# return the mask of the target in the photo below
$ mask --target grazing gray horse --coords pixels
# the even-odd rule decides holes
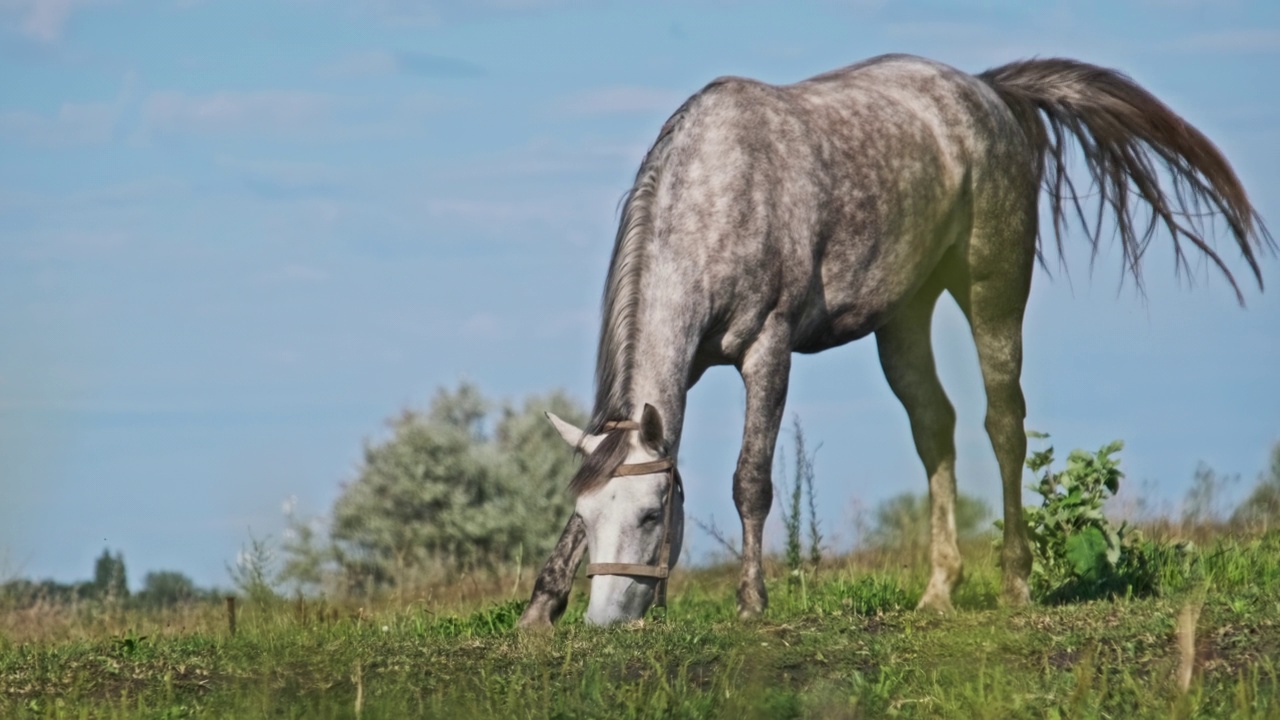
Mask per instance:
[[[763,526],[772,502],[771,469],[793,352],[816,353],[875,333],[885,377],[906,410],[930,490],[932,572],[920,606],[945,611],[962,574],[955,525],[955,413],[937,377],[929,334],[933,308],[943,290],[951,294],[971,324],[987,396],[986,427],[999,464],[1003,490],[1003,597],[1008,604],[1026,604],[1032,559],[1022,514],[1021,473],[1026,451],[1024,396],[1020,385],[1023,316],[1038,256],[1038,197],[1045,188],[1059,252],[1068,214],[1077,215],[1096,250],[1108,210],[1123,247],[1125,266],[1140,284],[1140,260],[1160,227],[1170,234],[1180,268],[1188,242],[1222,270],[1243,304],[1243,294],[1209,241],[1215,217],[1223,221],[1261,286],[1256,254],[1275,247],[1236,175],[1211,141],[1122,73],[1063,58],[1015,62],[974,76],[922,58],[890,54],[783,87],[731,76],[716,80],[687,100],[665,124],[644,159],[625,204],[604,291],[593,423],[584,430],[552,418],[563,437],[586,457],[570,485],[578,506],[536,584],[520,626],[549,625],[561,615],[586,542],[593,562],[588,622],[604,624],[643,617],[679,553],[684,510],[673,465],[678,454],[688,390],[710,366],[731,364],[739,370],[746,388],[745,428],[732,491],[742,522],[742,571],[737,596],[740,617],[758,616],[768,604],[761,566]],[[1098,206],[1096,214],[1082,207],[1066,167],[1072,138],[1082,151]]]

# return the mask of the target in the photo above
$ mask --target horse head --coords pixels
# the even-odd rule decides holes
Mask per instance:
[[[665,604],[666,577],[679,556],[683,533],[683,488],[664,441],[662,421],[657,410],[646,403],[640,422],[625,420],[605,423],[599,434],[586,432],[548,412],[547,416],[565,441],[585,456],[582,467],[569,485],[576,498],[576,512],[584,522],[590,561],[587,571],[591,582],[586,622],[603,625],[640,619],[652,604]]]

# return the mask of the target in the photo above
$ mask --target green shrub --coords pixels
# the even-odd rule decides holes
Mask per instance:
[[[1158,593],[1169,565],[1183,565],[1187,560],[1187,548],[1181,544],[1155,543],[1125,521],[1115,526],[1103,513],[1104,502],[1118,491],[1123,474],[1116,455],[1124,446],[1118,439],[1092,454],[1078,449],[1069,454],[1066,469],[1055,473],[1051,468],[1054,458],[1052,447],[1031,453],[1025,464],[1033,474],[1039,473],[1038,482],[1029,487],[1042,497],[1041,505],[1024,508],[1033,552],[1033,566],[1030,580],[1032,596],[1041,602],[1057,603],[1120,596],[1140,596]]]
[[[542,414],[549,410],[578,425],[586,424],[586,412],[561,392],[529,397],[519,407],[504,402],[494,417],[493,404],[472,385],[463,382],[454,391],[440,390],[425,413],[406,410],[389,420],[390,438],[366,443],[356,479],[344,486],[327,523],[316,524],[290,515],[282,580],[296,584],[299,590],[321,588],[337,577],[340,588],[361,590],[421,586],[469,573],[519,567],[529,558],[542,558],[549,552],[574,504],[565,486],[577,463],[572,453]]]

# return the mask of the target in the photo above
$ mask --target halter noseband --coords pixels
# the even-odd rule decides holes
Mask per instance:
[[[657,564],[607,563],[588,563],[586,573],[589,578],[598,575],[615,575],[658,578],[654,606],[666,607],[666,593],[671,545],[671,526],[674,496],[678,483],[674,462],[669,458],[662,458],[653,461],[618,465],[613,477],[637,476],[662,472],[667,478],[667,489],[664,507],[664,523],[663,536]],[[639,425],[634,420],[609,421],[604,425],[603,430],[639,430]]]

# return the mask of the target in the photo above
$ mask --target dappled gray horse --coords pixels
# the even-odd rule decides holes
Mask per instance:
[[[679,553],[684,510],[675,472],[688,390],[710,366],[731,364],[739,370],[746,388],[745,428],[732,491],[742,522],[742,569],[737,598],[740,617],[758,616],[768,604],[761,566],[763,526],[772,502],[771,466],[786,396],[792,352],[815,353],[875,333],[885,377],[906,410],[930,487],[932,572],[920,606],[945,611],[963,572],[955,531],[955,413],[937,378],[930,338],[931,315],[941,292],[949,291],[971,324],[987,396],[986,427],[999,464],[1003,490],[1003,596],[1009,604],[1026,604],[1032,559],[1021,509],[1020,477],[1026,450],[1024,397],[1021,388],[1022,326],[1038,245],[1038,198],[1045,188],[1059,252],[1068,214],[1077,215],[1095,248],[1104,227],[1117,229],[1127,268],[1140,283],[1140,260],[1157,229],[1171,236],[1180,268],[1189,244],[1220,268],[1244,302],[1233,276],[1208,241],[1216,218],[1229,232],[1261,285],[1256,253],[1275,246],[1228,162],[1207,138],[1123,74],[1072,60],[1048,59],[1012,63],[974,76],[926,59],[892,54],[782,87],[730,76],[716,80],[686,101],[660,130],[627,197],[605,286],[592,426],[582,430],[553,419],[564,438],[586,456],[570,487],[578,507],[538,580],[521,626],[548,625],[561,615],[586,542],[592,559],[588,622],[607,623],[642,617]],[[1066,168],[1072,138],[1082,151],[1098,207],[1082,207]]]

